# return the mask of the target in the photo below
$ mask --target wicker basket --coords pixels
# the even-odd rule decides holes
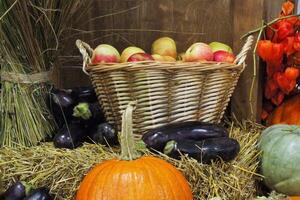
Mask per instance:
[[[168,123],[182,121],[195,120],[218,123],[221,119],[235,87],[239,77],[245,66],[245,59],[253,41],[253,37],[251,35],[247,40],[240,53],[237,55],[236,64],[211,62],[160,62],[154,61],[123,63],[109,63],[94,65],[90,63],[90,59],[93,49],[87,44],[79,40],[75,42],[83,56],[84,61],[83,66],[83,70],[90,75],[92,82],[104,111],[108,122],[115,124],[120,131],[122,112],[130,101],[137,101],[137,106],[135,110],[133,122],[135,136],[139,137],[146,131]]]

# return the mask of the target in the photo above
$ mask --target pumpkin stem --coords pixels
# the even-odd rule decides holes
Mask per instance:
[[[123,113],[122,118],[122,128],[120,136],[121,154],[121,159],[124,160],[132,160],[136,159],[140,157],[140,155],[136,150],[136,146],[135,146],[132,128],[132,124],[133,110],[135,109],[134,105],[135,107],[136,102],[130,102]]]

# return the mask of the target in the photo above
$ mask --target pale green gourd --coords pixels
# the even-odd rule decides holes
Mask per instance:
[[[280,124],[278,125],[274,125],[264,130],[260,139],[259,143],[259,147],[262,152],[261,157],[261,172],[264,177],[265,182],[267,186],[276,191],[282,193],[289,195],[300,195],[300,126],[292,125],[284,125]]]

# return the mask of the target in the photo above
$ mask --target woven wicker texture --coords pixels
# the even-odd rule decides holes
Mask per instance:
[[[77,40],[76,44],[83,56],[83,70],[89,74],[107,119],[111,123],[116,124],[119,131],[121,126],[121,120],[122,112],[130,101],[137,101],[137,106],[134,115],[134,134],[139,137],[148,130],[169,123],[173,122],[195,120],[218,123],[222,118],[239,77],[245,66],[245,58],[253,42],[253,38],[251,35],[247,40],[241,51],[237,56],[236,64],[211,62],[163,62],[151,61],[124,63],[109,63],[94,65],[90,63],[90,57],[93,50],[84,42]]]

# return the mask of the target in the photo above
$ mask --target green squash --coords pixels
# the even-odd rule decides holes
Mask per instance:
[[[264,177],[264,181],[268,187],[281,193],[289,195],[300,195],[300,126],[292,125],[282,125],[280,124],[271,126],[263,131],[259,143],[259,148],[262,152],[261,157],[261,172]]]

